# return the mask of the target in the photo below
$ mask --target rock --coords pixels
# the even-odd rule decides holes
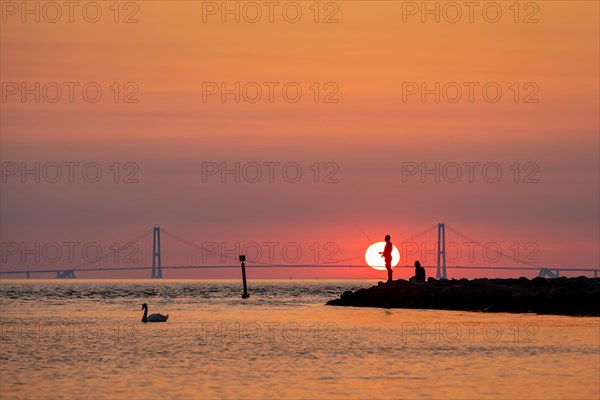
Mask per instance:
[[[343,301],[347,301],[353,296],[353,292],[351,291],[345,291],[341,296],[341,300]]]
[[[600,316],[600,278],[589,278],[585,277],[548,279],[536,277],[531,280],[522,277],[517,279],[468,279],[437,280],[430,278],[425,282],[410,282],[402,279],[387,283],[380,282],[377,286],[352,292],[347,290],[337,299],[329,301],[328,305],[393,308],[439,309],[471,311],[509,312],[588,316]]]
[[[531,282],[537,287],[546,287],[550,286],[548,279],[540,277],[534,277]]]

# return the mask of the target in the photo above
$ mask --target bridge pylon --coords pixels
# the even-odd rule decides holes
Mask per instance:
[[[160,227],[153,227],[153,239],[152,262],[152,268],[151,279],[162,279],[161,251],[160,232]]]
[[[446,270],[446,244],[445,227],[445,223],[438,223],[438,234],[437,257],[437,264],[436,279],[447,279]]]

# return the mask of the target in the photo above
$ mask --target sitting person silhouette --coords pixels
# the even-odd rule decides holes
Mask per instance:
[[[414,266],[415,264],[415,276],[412,277],[408,280],[413,282],[416,281],[423,281],[423,283],[426,279],[426,274],[425,270],[421,265],[419,261],[415,261]]]
[[[390,235],[386,235],[385,238],[385,243],[386,241],[385,247],[383,252],[380,252],[382,258],[384,258],[385,262],[385,266],[387,270],[388,274],[388,278],[387,282],[389,283],[392,282],[392,265],[391,267],[392,256],[393,244],[392,244]]]

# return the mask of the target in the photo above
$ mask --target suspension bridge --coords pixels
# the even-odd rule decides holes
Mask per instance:
[[[29,279],[34,275],[50,274],[59,279],[74,279],[82,274],[93,272],[138,271],[149,271],[151,279],[163,279],[163,270],[179,270],[224,269],[239,268],[238,259],[245,249],[221,249],[212,245],[194,243],[160,227],[153,227],[100,258],[80,264],[72,268],[41,268],[0,271],[0,275],[24,276]],[[528,260],[524,257],[509,256],[493,246],[491,250],[494,264],[503,259],[519,265],[515,266],[487,265],[482,266],[468,265],[448,265],[448,252],[452,251],[457,242],[446,240],[446,230],[473,247],[482,243],[444,223],[438,223],[412,236],[401,241],[401,252],[409,253],[419,259],[419,255],[435,256],[436,265],[423,265],[427,269],[435,269],[435,279],[448,279],[447,269],[466,270],[492,270],[537,271],[539,277],[556,278],[566,272],[571,273],[576,272],[600,277],[600,268],[552,268],[540,266],[537,260]],[[313,268],[317,267],[328,268],[370,268],[363,265],[348,264],[364,258],[363,254],[347,259],[306,264],[294,263],[279,263],[271,260],[265,261],[258,257],[253,259],[247,258],[246,262],[249,268]],[[151,254],[151,265],[124,265],[136,260],[125,260],[116,266],[104,266],[117,254],[131,252],[131,248],[142,249],[142,254]],[[188,265],[163,265],[163,261],[177,258],[177,253],[181,253],[181,246],[193,251],[192,260]],[[430,249],[422,249],[418,255],[415,248],[417,239],[430,235],[430,241],[435,245]],[[226,265],[204,265],[208,256],[220,258],[221,262],[231,263]],[[414,268],[408,265],[399,265],[393,268]],[[426,248],[426,241],[420,243]],[[451,256],[450,262],[454,261]]]

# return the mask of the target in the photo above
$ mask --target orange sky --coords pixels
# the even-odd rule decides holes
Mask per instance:
[[[487,22],[481,10],[488,2],[481,2],[470,24],[466,7],[459,22],[435,21],[433,16],[402,14],[413,2],[369,1],[320,2],[319,23],[315,23],[311,2],[297,2],[304,12],[298,23],[287,23],[279,10],[292,2],[278,2],[273,24],[267,21],[267,7],[260,23],[235,22],[231,15],[223,24],[220,15],[202,15],[210,1],[153,1],[120,4],[119,21],[134,10],[138,23],[115,23],[112,2],[100,2],[103,14],[98,23],[88,23],[77,9],[70,24],[65,9],[58,23],[46,23],[42,1],[39,24],[32,15],[22,15],[21,2],[2,2],[0,71],[2,76],[1,162],[99,162],[106,177],[94,185],[83,181],[51,183],[20,182],[14,175],[1,184],[2,242],[92,241],[101,243],[124,242],[157,225],[197,243],[298,242],[306,255],[312,243],[338,243],[338,260],[361,256],[369,242],[354,225],[359,224],[375,241],[390,233],[398,241],[438,222],[444,222],[483,242],[498,242],[502,248],[536,242],[540,266],[596,268],[599,264],[599,5],[593,1],[520,2],[517,24],[512,2],[497,2],[503,14],[497,23]],[[297,162],[304,170],[300,183],[288,183],[279,176],[274,183],[220,182],[215,176],[202,183],[202,163]],[[499,163],[504,174],[499,183],[488,183],[478,174],[473,182],[421,182],[417,175],[402,182],[402,163],[466,163]],[[203,103],[203,86],[207,82],[226,83],[231,89],[235,83],[263,82],[296,83],[302,88],[302,101],[286,103],[277,89],[273,103],[267,100],[235,103],[231,94],[224,103],[216,94]],[[95,104],[84,102],[78,89],[71,104],[65,92],[57,103],[6,93],[11,82],[33,86],[35,82],[96,82],[103,90],[102,99]],[[403,87],[412,82],[432,87],[454,82],[466,90],[458,103],[413,95],[403,102]],[[109,165],[131,161],[139,165],[138,184],[112,184]],[[321,182],[328,162],[337,164],[336,183],[314,183],[309,167],[317,161],[321,168]],[[480,88],[490,82],[503,90],[498,103],[485,102]],[[335,86],[337,103],[314,102],[310,87],[318,81],[321,99]],[[357,271],[328,270],[307,276],[370,277]],[[522,184],[528,161],[539,166],[538,183]],[[228,272],[171,272],[170,277],[234,276]],[[137,103],[122,103],[128,81],[138,87]],[[465,82],[477,82],[473,102],[468,102]],[[185,256],[172,254],[165,264],[187,263]],[[521,168],[519,183],[514,183],[511,167],[517,161]],[[2,270],[26,268],[9,257]],[[110,85],[120,83],[119,101],[115,104]],[[337,23],[321,22],[335,7]],[[536,103],[522,102],[534,87]],[[460,3],[438,2],[441,11]],[[305,276],[299,271],[284,271],[281,276]],[[519,100],[514,102],[514,82],[518,82]],[[523,23],[529,14],[539,22]],[[241,9],[252,2],[239,2]],[[473,265],[487,264],[480,258]]]

